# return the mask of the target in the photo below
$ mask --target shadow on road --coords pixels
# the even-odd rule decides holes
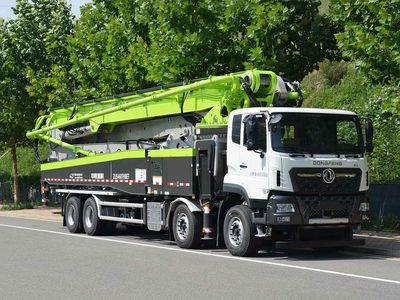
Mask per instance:
[[[266,247],[262,250],[260,250],[258,256],[254,257],[258,259],[265,258],[273,259],[279,261],[320,261],[343,260],[374,259],[379,259],[379,256],[372,256],[360,253],[351,253],[351,248],[336,252],[329,253],[322,253],[309,249],[288,250],[286,251],[277,250],[271,247]],[[172,246],[177,247],[175,242],[170,240],[167,232],[148,231],[147,228],[138,226],[125,226],[119,224],[113,237],[117,237],[121,239],[140,242],[150,242],[165,246]],[[225,255],[230,255],[228,251],[225,247],[214,248],[209,245],[197,250],[201,251]]]

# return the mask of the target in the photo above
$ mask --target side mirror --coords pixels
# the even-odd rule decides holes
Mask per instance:
[[[256,130],[257,118],[253,115],[249,115],[244,121],[245,121],[245,129],[247,133],[246,146],[248,151],[252,151],[257,150],[256,139],[255,140]]]
[[[367,120],[365,124],[365,129],[366,143],[365,148],[367,153],[372,153],[373,151],[373,125],[371,121],[369,120]]]

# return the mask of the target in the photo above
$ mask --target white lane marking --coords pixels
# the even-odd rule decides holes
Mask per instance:
[[[329,270],[314,268],[293,265],[273,262],[263,261],[243,257],[229,256],[218,254],[185,249],[168,247],[159,245],[155,245],[143,243],[106,238],[75,234],[34,228],[13,225],[3,224],[0,223],[0,227],[19,229],[60,235],[97,240],[125,244],[158,249],[201,255],[221,258],[240,261],[283,267],[301,270],[311,271],[316,272],[349,277],[376,281],[396,284],[400,284],[400,281],[381,278],[360,275],[348,273],[338,272]]]

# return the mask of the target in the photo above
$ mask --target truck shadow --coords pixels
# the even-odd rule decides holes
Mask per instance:
[[[279,250],[272,247],[263,246],[258,255],[253,257],[255,259],[265,258],[272,259],[279,261],[326,261],[339,260],[380,259],[387,259],[388,257],[366,254],[353,251],[351,247],[335,252],[319,252],[312,249]],[[116,229],[116,232],[112,236],[131,241],[145,242],[149,242],[165,246],[173,246],[178,247],[175,242],[169,239],[169,234],[166,232],[149,231],[146,227],[136,226],[127,226],[119,224]],[[196,251],[207,252],[224,255],[230,255],[228,251],[223,244],[217,247],[205,244],[201,249],[197,249]]]
[[[374,256],[368,255],[368,254],[352,252],[351,248],[345,249],[334,252],[327,252],[325,253],[316,251],[312,249],[303,249],[289,250],[283,251],[271,249],[267,250],[261,250],[258,255],[259,258],[263,257],[266,258],[273,258],[279,261],[321,261],[344,260],[357,260],[361,259],[365,260],[372,259],[384,259],[384,257]]]
[[[112,236],[125,239],[132,241],[136,241],[155,242],[159,244],[166,245],[173,245],[177,244],[173,241],[170,241],[168,233],[163,231],[149,231],[146,227],[142,226],[127,226],[120,224],[117,225],[115,233]]]

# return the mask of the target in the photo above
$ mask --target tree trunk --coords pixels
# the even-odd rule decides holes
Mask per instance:
[[[16,145],[14,141],[11,146],[12,165],[13,173],[13,187],[14,203],[18,203],[20,202],[19,189],[18,177],[17,160]]]

